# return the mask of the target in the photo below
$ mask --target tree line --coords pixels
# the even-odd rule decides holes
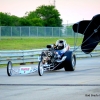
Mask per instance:
[[[34,11],[26,12],[24,16],[23,17],[19,17],[14,15],[12,15],[8,13],[6,13],[0,12],[0,26],[38,26],[53,27],[61,27],[62,25],[62,19],[60,18],[60,14],[56,8],[54,7],[56,6],[51,5],[45,6],[47,5],[44,5],[37,7],[38,8]]]

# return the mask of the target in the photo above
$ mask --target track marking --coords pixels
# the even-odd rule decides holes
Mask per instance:
[[[100,84],[0,84],[0,86],[100,86]]]

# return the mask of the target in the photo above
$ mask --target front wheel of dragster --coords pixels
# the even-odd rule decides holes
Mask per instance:
[[[65,54],[66,58],[67,57],[65,61],[64,67],[65,71],[74,71],[75,70],[76,62],[76,58],[75,54],[71,51],[67,51]]]
[[[12,66],[13,68],[12,63],[11,61],[8,61],[7,66],[7,75],[10,76],[12,75]]]
[[[43,66],[43,65],[42,61],[39,61],[38,66],[38,72],[39,76],[42,76],[44,71]]]

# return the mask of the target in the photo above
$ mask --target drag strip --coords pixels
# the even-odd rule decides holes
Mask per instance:
[[[73,72],[69,71],[67,72],[63,69],[56,71],[54,71],[44,72],[43,76],[39,76],[37,72],[31,74],[25,75],[21,75],[13,74],[13,76],[9,77],[6,72],[6,67],[0,69],[0,99],[3,100],[20,100],[18,99],[24,100],[28,100],[26,99],[33,100],[55,100],[67,100],[65,99],[73,100],[74,97],[74,100],[75,100],[83,98],[85,100],[100,100],[100,57],[95,57],[97,58],[91,58],[77,59],[76,68],[77,69]],[[24,65],[26,66],[30,66],[35,67],[38,65]],[[15,66],[14,66],[15,68],[17,67]]]

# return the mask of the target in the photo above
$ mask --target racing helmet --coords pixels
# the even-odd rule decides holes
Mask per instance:
[[[65,48],[67,44],[65,40],[61,39],[56,41],[56,45],[58,48],[60,50]]]

